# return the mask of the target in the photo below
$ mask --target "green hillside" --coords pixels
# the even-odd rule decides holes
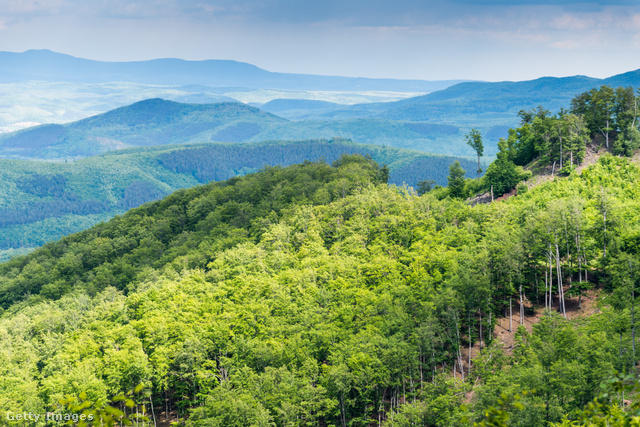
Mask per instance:
[[[111,150],[134,146],[150,146],[192,142],[218,141],[223,142],[240,142],[249,140],[273,126],[287,121],[247,105],[236,103],[198,104],[184,104],[157,99],[150,99],[71,123],[63,125],[54,124],[44,125],[0,136],[0,154],[4,157],[39,158],[45,159],[68,158],[81,158],[106,152]]]
[[[416,194],[385,185],[386,170],[359,155],[349,155],[332,164],[308,162],[284,168],[268,168],[257,173],[180,191],[0,265],[0,363],[0,402],[8,411],[42,413],[102,408],[108,403],[132,417],[144,407],[151,418],[178,418],[188,426],[411,426],[464,426],[480,420],[486,411],[513,426],[546,426],[579,418],[581,409],[598,397],[600,401],[589,410],[609,421],[634,415],[621,409],[623,384],[613,372],[632,373],[638,359],[634,340],[638,258],[640,169],[625,159],[605,155],[599,163],[565,179],[555,179],[503,202],[472,207],[455,199]],[[539,307],[547,309],[532,330],[520,326],[511,349],[503,348],[492,331],[511,306],[523,314]],[[604,295],[592,316],[568,320],[564,316],[592,286]],[[88,401],[83,407],[63,409],[59,399],[72,396]],[[130,405],[110,398],[138,387],[142,388]],[[483,350],[469,366],[462,352],[469,344]],[[51,180],[37,191],[57,192],[60,180]],[[637,394],[627,392],[624,398],[636,402]]]
[[[463,142],[460,129],[453,125],[407,122],[373,118],[321,121],[308,120],[290,121],[241,103],[185,104],[158,99],[150,99],[81,120],[65,124],[48,124],[0,135],[0,157],[35,159],[77,159],[129,147],[212,142],[258,142],[272,140],[330,139],[336,137],[349,139],[363,143],[413,149],[447,155],[464,156],[473,154]],[[487,148],[487,155],[495,155],[496,148],[491,143]]]
[[[323,159],[330,163],[346,153],[356,153],[370,156],[381,164],[389,165],[390,182],[400,185],[404,183],[414,187],[422,180],[432,180],[441,185],[446,185],[448,167],[455,160],[459,160],[470,173],[475,170],[473,162],[463,159],[432,155],[389,147],[356,144],[346,140],[336,139],[290,142],[276,142],[241,144],[226,144],[214,143],[149,147],[120,150],[68,163],[60,163],[14,160],[0,160],[0,252],[0,259],[15,252],[8,249],[38,246],[71,233],[79,231],[147,202],[158,199],[180,188],[186,188],[214,180],[218,181],[257,171],[265,166],[287,165]]]

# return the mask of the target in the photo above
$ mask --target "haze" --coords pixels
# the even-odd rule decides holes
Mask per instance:
[[[562,76],[581,74],[596,77],[604,77],[640,68],[640,6],[632,0],[585,2],[461,0],[454,1],[410,0],[327,0],[322,2],[301,0],[142,0],[138,1],[54,0],[43,2],[36,0],[0,0],[0,50],[19,52],[30,49],[47,49],[95,60],[124,61],[171,57],[186,59],[232,59],[251,63],[271,71],[313,74],[438,80],[442,79],[523,80],[549,75]]]

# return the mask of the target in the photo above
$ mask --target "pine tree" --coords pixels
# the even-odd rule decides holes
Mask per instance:
[[[448,183],[449,195],[454,198],[465,198],[465,171],[460,165],[459,161],[454,161],[450,166],[449,170]]]

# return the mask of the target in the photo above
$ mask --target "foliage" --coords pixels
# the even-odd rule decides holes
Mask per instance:
[[[323,140],[288,142],[267,142],[256,144],[205,144],[124,150],[70,163],[34,162],[11,160],[0,161],[3,170],[0,179],[3,190],[0,194],[0,249],[39,246],[108,219],[127,210],[158,199],[175,190],[208,182],[212,180],[219,181],[256,172],[265,166],[285,166],[310,160],[334,162],[343,154],[359,154],[371,157],[379,163],[389,165],[389,182],[401,185],[415,186],[420,179],[431,179],[443,186],[446,182],[447,167],[455,158],[444,156],[434,156],[408,150],[361,145],[337,138],[328,141]],[[466,166],[473,165],[467,159],[458,159]]]
[[[146,408],[144,404],[136,403],[143,389],[143,385],[138,385],[131,391],[126,394],[115,396],[111,399],[112,404],[110,405],[89,400],[88,395],[82,391],[78,397],[72,396],[60,400],[63,410],[67,411],[66,413],[50,414],[54,422],[58,421],[57,414],[61,420],[68,420],[64,425],[73,425],[79,427],[101,426],[112,427],[118,425],[129,425],[142,426],[146,423],[150,423],[150,419],[146,415]]]
[[[483,142],[481,133],[477,129],[473,128],[465,137],[465,141],[476,153],[478,160],[478,164],[477,175],[479,179],[482,170],[480,164],[480,159],[483,154],[484,150]]]
[[[331,165],[321,162],[266,168],[254,174],[184,190],[0,265],[0,293],[4,310],[0,322],[0,404],[8,410],[44,413],[58,408],[60,399],[83,394],[97,407],[141,383],[149,393],[144,399],[147,415],[154,409],[167,411],[189,425],[366,426],[371,424],[455,426],[463,416],[481,424],[484,412],[511,426],[536,427],[575,419],[581,410],[601,394],[600,384],[615,370],[628,372],[637,361],[633,341],[636,280],[626,280],[637,267],[640,168],[623,158],[607,156],[581,173],[545,183],[505,201],[472,207],[456,198],[437,199],[440,188],[419,196],[408,189],[384,184],[388,174],[377,162],[358,155],[345,155]],[[521,301],[546,307],[546,314],[531,331],[518,327],[511,355],[500,349],[493,334],[497,319]],[[565,320],[562,302],[573,298],[570,284],[584,292],[582,282],[597,285],[611,294],[599,304],[600,313],[577,321]],[[471,345],[481,350],[470,371],[461,348]],[[520,398],[521,410],[504,399],[523,390],[536,390]],[[465,411],[460,407],[470,390],[474,397]]]
[[[456,161],[450,165],[449,172],[448,181],[448,185],[449,195],[454,198],[466,198],[465,183],[465,170],[461,167],[460,163]]]

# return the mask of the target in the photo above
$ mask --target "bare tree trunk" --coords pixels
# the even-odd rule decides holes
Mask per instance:
[[[524,323],[524,313],[523,298],[522,289],[522,285],[520,282],[519,289],[520,309],[520,325],[523,325]]]
[[[492,312],[490,309],[489,314],[489,325],[490,333],[488,339],[488,341],[489,345],[492,341],[492,335],[491,331],[492,331],[491,327],[492,323]]]
[[[607,150],[609,147],[609,132],[603,132],[605,131],[601,128],[599,128],[600,133],[605,137],[606,145]],[[610,124],[609,120],[607,120],[606,124],[606,128],[608,129]]]
[[[460,349],[461,348],[458,348],[458,352],[459,364],[461,375],[462,382],[464,382],[465,378],[464,373],[463,363],[462,356]]]
[[[586,253],[586,249],[587,248],[583,247],[583,258],[585,261],[584,277],[584,281],[587,282],[588,282],[588,271],[586,261],[587,263]]]
[[[632,359],[634,366],[636,362],[635,357],[636,350],[635,329],[635,315],[634,311],[635,305],[635,291],[632,286],[631,312],[632,336],[632,354],[633,358]]]
[[[570,151],[570,156],[571,168],[573,168],[573,150]]]
[[[603,258],[606,262],[606,251],[607,231],[607,225],[606,220],[607,212],[606,208],[603,212],[603,223],[604,227],[603,246]]]
[[[578,230],[575,237],[576,245],[576,249],[578,261],[579,282],[582,282],[582,257],[580,253],[581,245],[579,230],[578,228]]]
[[[631,314],[632,336],[632,358],[634,367],[636,362],[635,357],[636,351],[635,328],[635,279],[632,264],[630,259],[629,264],[630,269],[629,272],[632,278],[631,309]]]
[[[548,249],[549,273],[549,310],[553,309],[552,308],[552,297],[553,275],[553,271],[552,256],[551,247],[549,244]]]
[[[545,267],[545,296],[544,294],[545,302],[545,309],[549,309],[548,302],[548,296],[547,292],[548,284],[548,272]]]
[[[482,347],[482,340],[483,336],[482,323],[482,313],[480,309],[479,314],[479,348],[481,351]]]
[[[509,332],[512,332],[512,298],[510,295],[509,300]]]
[[[559,303],[559,307],[561,310],[564,317],[566,318],[566,314],[564,296],[562,281],[562,277],[560,261],[559,246],[558,247],[557,236],[555,245],[556,251],[556,267],[558,279]]]
[[[581,302],[582,290],[580,290],[579,297],[579,310],[581,310]]]
[[[468,363],[468,372],[470,372],[471,368],[471,353],[472,347],[471,342],[472,344],[471,327],[471,311],[469,311],[468,316],[469,337],[469,344]]]

